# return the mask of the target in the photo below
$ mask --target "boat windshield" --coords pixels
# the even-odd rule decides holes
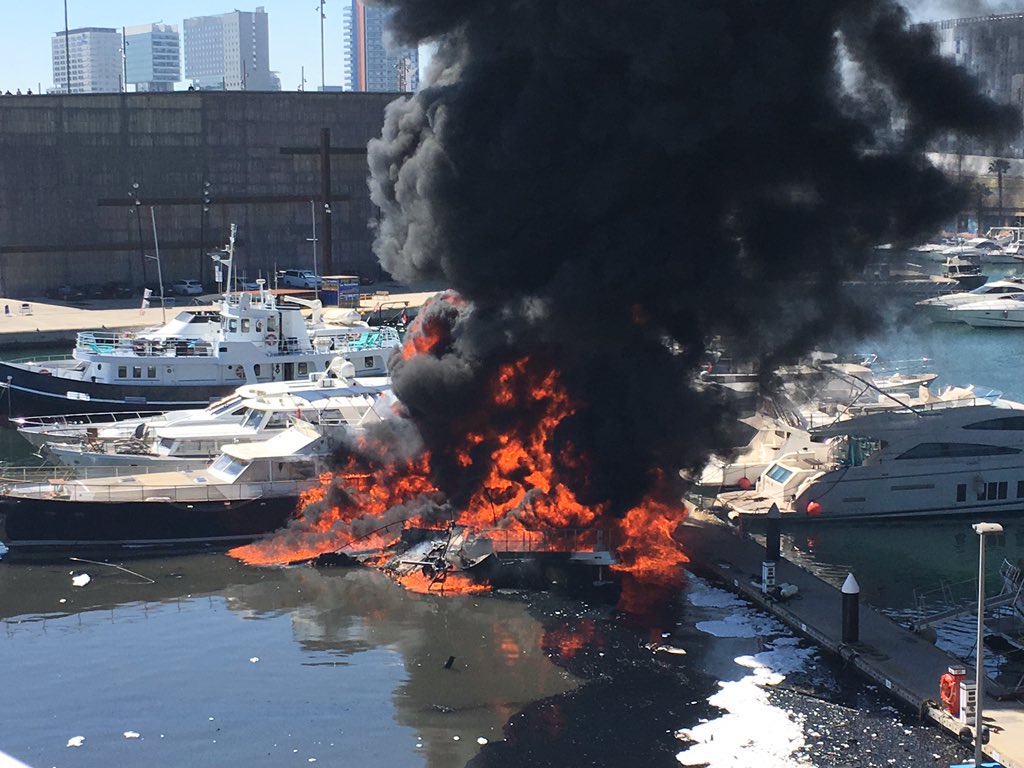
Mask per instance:
[[[248,409],[241,422],[241,426],[247,428],[258,428],[265,415],[265,411],[254,409]]]
[[[231,395],[216,402],[207,407],[212,415],[217,416],[225,414],[230,412],[240,404],[244,399],[237,395]]]
[[[226,454],[222,454],[214,463],[211,469],[227,477],[234,479],[248,466],[248,462],[242,462]]]

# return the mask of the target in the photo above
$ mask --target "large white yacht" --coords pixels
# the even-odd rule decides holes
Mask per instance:
[[[402,342],[396,329],[329,325],[318,320],[308,325],[299,303],[279,301],[259,280],[258,292],[225,293],[216,312],[182,312],[159,329],[138,333],[95,331],[79,333],[70,358],[0,362],[0,387],[4,388],[2,407],[7,419],[44,414],[201,408],[244,383],[253,384],[306,378],[311,373],[323,371],[335,356],[342,355],[354,363],[357,375],[386,375],[389,356]],[[228,285],[230,281],[235,229],[228,247]]]
[[[996,397],[985,404],[909,412],[882,412],[858,416],[814,431],[814,440],[825,441],[829,449],[824,461],[819,454],[793,453],[780,456],[761,474],[754,489],[721,495],[719,499],[731,517],[763,515],[775,504],[785,516],[811,520],[917,517],[992,513],[1024,510],[1024,405]]]

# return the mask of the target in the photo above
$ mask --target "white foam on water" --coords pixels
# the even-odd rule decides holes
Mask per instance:
[[[754,654],[736,657],[736,664],[750,670],[750,674],[736,681],[720,682],[718,691],[708,699],[708,703],[724,711],[720,717],[677,732],[676,737],[692,743],[675,756],[681,765],[715,768],[790,768],[813,765],[808,758],[795,754],[805,747],[804,718],[772,705],[765,688],[782,682],[788,674],[804,669],[815,655],[814,650],[800,647],[800,643],[778,620],[753,610],[745,601],[692,576],[687,597],[693,605],[705,609],[711,614],[722,612],[724,616],[697,622],[695,628],[719,638],[760,639],[763,649]]]

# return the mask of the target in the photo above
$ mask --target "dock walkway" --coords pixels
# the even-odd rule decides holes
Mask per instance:
[[[695,510],[677,534],[697,571],[706,570],[798,632],[846,661],[926,717],[958,737],[966,725],[939,707],[939,679],[950,665],[963,663],[864,603],[859,606],[859,643],[842,643],[841,590],[785,559],[785,550],[776,570],[776,584],[789,583],[800,589],[797,598],[779,602],[762,593],[760,586],[764,547],[713,516]],[[1024,706],[1020,702],[995,700],[992,695],[1000,689],[990,681],[986,683],[983,716],[990,731],[990,741],[983,747],[986,754],[1008,768],[1024,768]],[[973,681],[975,671],[969,667],[968,678]]]

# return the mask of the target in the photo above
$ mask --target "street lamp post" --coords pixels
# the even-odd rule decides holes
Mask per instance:
[[[976,664],[975,745],[975,766],[981,766],[983,757],[982,749],[983,735],[983,643],[985,588],[985,536],[994,533],[1002,533],[1003,529],[1000,524],[983,522],[971,525],[979,537],[978,590],[978,599],[976,653]]]
[[[139,182],[133,182],[132,186],[132,190],[129,194],[133,201],[133,208],[128,210],[134,211],[136,219],[140,250],[140,254],[143,258],[142,265],[143,277],[143,283],[148,281],[146,265],[146,259],[143,238],[141,220],[141,202],[139,196]]]

